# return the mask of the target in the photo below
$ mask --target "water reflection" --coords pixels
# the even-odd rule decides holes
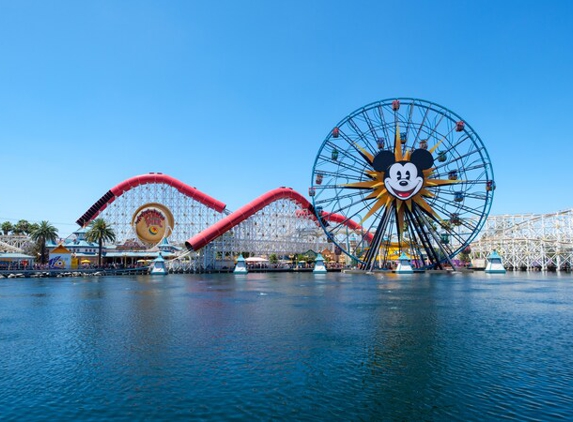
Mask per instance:
[[[572,334],[573,288],[572,277],[522,273],[491,277],[484,274],[391,276],[332,274],[316,278],[311,274],[259,274],[242,275],[171,275],[158,281],[152,277],[120,278],[0,281],[0,344],[4,359],[0,361],[0,413],[6,419],[142,419],[196,419],[395,420],[572,419],[573,386]]]

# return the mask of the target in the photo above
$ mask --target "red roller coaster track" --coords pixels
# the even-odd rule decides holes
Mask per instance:
[[[298,203],[304,211],[310,212],[304,215],[315,215],[314,208],[306,198],[291,188],[282,187],[270,191],[262,195],[221,220],[210,227],[194,236],[185,242],[186,247],[190,250],[197,251],[209,243],[225,233],[263,208],[273,202],[282,199],[290,199]],[[344,216],[336,214],[330,214],[322,212],[321,216],[327,221],[339,223],[344,225],[353,230],[360,230],[363,228],[359,224],[351,220],[347,220]],[[368,241],[371,241],[372,235],[368,232],[365,236]]]
[[[282,199],[291,199],[298,203],[303,209],[313,212],[312,206],[307,199],[291,188],[282,187],[270,191],[262,195],[221,220],[205,230],[186,241],[185,244],[188,249],[196,251],[200,249],[238,224],[247,219],[266,206],[275,201]]]
[[[98,215],[110,204],[118,197],[130,190],[141,185],[155,183],[162,183],[173,187],[183,194],[215,210],[220,213],[226,208],[225,204],[194,188],[170,176],[160,173],[151,173],[142,175],[135,176],[124,181],[112,188],[97,201],[76,221],[78,225],[83,227]]]

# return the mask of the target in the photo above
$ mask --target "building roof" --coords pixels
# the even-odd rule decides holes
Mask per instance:
[[[61,244],[59,244],[54,248],[50,250],[50,253],[71,253],[71,251],[67,248]]]
[[[169,252],[135,251],[125,251],[119,252],[113,251],[115,252],[109,252],[105,253],[105,258],[145,258],[156,257],[160,254],[166,258],[171,258],[177,255]]]
[[[402,252],[398,259],[401,260],[410,260],[410,259],[406,254],[405,252]]]
[[[66,247],[78,248],[83,247],[96,248],[100,246],[97,243],[93,242],[88,242],[84,240],[77,241],[76,239],[76,241],[72,241],[65,243]]]
[[[0,252],[0,259],[35,259],[35,257],[26,254],[20,253],[12,253],[8,252],[4,253]]]

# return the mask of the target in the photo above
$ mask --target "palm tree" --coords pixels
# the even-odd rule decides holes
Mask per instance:
[[[20,220],[14,225],[13,230],[13,234],[17,235],[21,235],[27,233],[30,224],[27,220],[21,219],[23,220]]]
[[[37,243],[40,249],[40,260],[41,264],[46,264],[46,242],[48,241],[55,242],[57,239],[58,229],[56,228],[47,221],[41,221],[40,223],[34,231],[32,231],[30,235],[33,241]]]
[[[38,229],[39,225],[38,223],[30,223],[28,227],[28,229],[26,233],[29,235],[31,235],[31,233]]]
[[[0,227],[4,234],[4,235],[8,235],[13,229],[14,227],[12,223],[8,221],[6,221],[1,224],[1,227]]]
[[[99,247],[98,252],[98,265],[101,269],[102,265],[102,248],[104,242],[111,242],[115,241],[116,237],[114,230],[107,223],[103,218],[97,218],[91,222],[88,232],[86,234],[86,240],[90,242],[97,242]]]

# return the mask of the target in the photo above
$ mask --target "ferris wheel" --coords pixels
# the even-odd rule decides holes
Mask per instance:
[[[441,268],[456,255],[467,248],[483,226],[491,207],[495,186],[493,170],[487,150],[476,132],[461,117],[449,110],[434,103],[414,98],[397,98],[375,102],[358,109],[343,119],[328,133],[319,150],[314,163],[311,184],[309,191],[316,214],[329,240],[335,244],[337,253],[345,253],[363,269],[383,268],[404,253],[412,260],[412,265],[418,268]]]

